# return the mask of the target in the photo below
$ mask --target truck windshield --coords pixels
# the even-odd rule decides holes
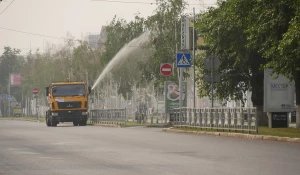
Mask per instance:
[[[84,96],[85,94],[85,86],[82,84],[74,84],[72,85],[61,85],[53,86],[52,91],[53,96]]]

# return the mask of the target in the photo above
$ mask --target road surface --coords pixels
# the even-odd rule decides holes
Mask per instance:
[[[84,175],[97,175],[101,174],[106,175],[117,175],[121,174],[136,175],[236,175],[269,175],[300,174],[300,144],[294,143],[241,139],[200,135],[188,135],[162,132],[160,128],[146,128],[142,127],[124,128],[114,128],[94,126],[79,127],[75,127],[71,124],[59,124],[58,127],[47,127],[44,123],[10,120],[0,120],[0,175]]]

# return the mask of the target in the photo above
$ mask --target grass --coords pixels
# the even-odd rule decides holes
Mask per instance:
[[[271,128],[267,127],[259,126],[258,131],[258,135],[267,135],[274,136],[285,137],[296,138],[300,138],[300,129],[292,128]],[[186,127],[179,127],[177,128],[183,130],[196,131],[200,131],[217,132],[221,132],[221,130],[211,129],[213,130],[207,129],[194,128]],[[241,133],[239,130],[237,133]],[[243,132],[246,133],[248,132]],[[226,130],[225,132],[227,132]],[[254,134],[253,132],[252,134]]]
[[[296,138],[300,138],[300,129],[292,128],[275,128],[263,127],[259,127],[258,132],[259,130],[259,135],[269,135],[274,136],[287,137]]]

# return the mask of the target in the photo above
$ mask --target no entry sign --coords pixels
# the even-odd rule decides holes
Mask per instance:
[[[173,69],[172,65],[167,63],[163,63],[162,65],[161,63],[160,69],[160,73],[165,76],[170,76],[172,73]]]
[[[34,94],[38,94],[39,92],[38,88],[33,88],[32,93]]]

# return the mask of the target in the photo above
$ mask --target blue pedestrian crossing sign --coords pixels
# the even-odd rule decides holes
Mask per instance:
[[[176,59],[176,63],[178,68],[190,68],[191,66],[191,54],[189,53],[177,53]]]
[[[1,94],[0,97],[1,101],[3,99],[5,99],[7,98],[7,94]]]

